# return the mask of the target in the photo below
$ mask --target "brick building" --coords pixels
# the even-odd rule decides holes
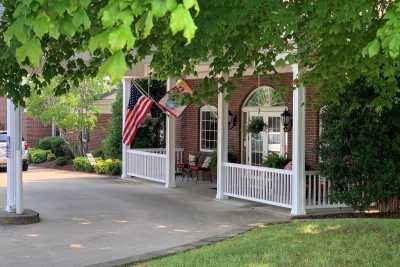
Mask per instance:
[[[320,176],[317,170],[318,158],[316,147],[320,131],[319,117],[320,113],[315,89],[297,84],[299,73],[299,64],[291,64],[278,69],[276,73],[264,75],[254,75],[254,69],[249,68],[241,78],[235,78],[232,73],[224,73],[224,80],[229,79],[235,84],[235,89],[227,99],[225,92],[219,92],[215,100],[200,106],[190,105],[179,118],[167,116],[165,134],[167,147],[150,149],[133,149],[123,144],[122,177],[136,177],[164,184],[166,188],[174,187],[177,183],[184,182],[189,172],[189,177],[206,178],[215,182],[216,198],[222,200],[228,197],[242,199],[291,209],[292,215],[304,215],[307,211],[317,209],[344,208],[345,204],[333,202],[330,198],[330,181]],[[127,107],[132,80],[149,76],[151,72],[147,61],[136,65],[124,78],[123,105]],[[292,162],[283,169],[263,166],[264,158],[273,153],[279,154]],[[196,66],[196,76],[185,77],[193,89],[199,88],[202,79],[209,74],[209,66],[205,63]],[[207,178],[204,172],[211,172],[209,155],[216,152],[217,156],[214,179]],[[249,128],[255,118],[260,122],[261,117],[263,130],[250,133]],[[171,78],[167,82],[167,91],[175,87],[176,80]],[[236,161],[229,160],[229,154],[234,155]],[[200,160],[196,161],[191,155],[198,155]]]
[[[50,125],[45,125],[36,119],[30,117],[24,114],[22,124],[23,125],[22,132],[24,138],[29,145],[29,146],[33,147],[37,146],[39,139],[47,136],[51,136],[52,130]],[[0,129],[6,130],[7,126],[7,106],[5,97],[0,97]]]
[[[236,81],[237,89],[232,93],[229,103],[229,112],[235,121],[230,127],[228,134],[229,138],[228,145],[229,152],[235,156],[237,162],[253,165],[260,165],[263,157],[270,152],[274,152],[291,159],[292,151],[292,129],[285,134],[280,116],[286,108],[293,115],[292,91],[288,90],[292,85],[292,73],[281,73],[276,75],[267,75],[261,76],[253,75],[245,76]],[[186,159],[189,154],[207,154],[216,150],[217,130],[217,120],[216,116],[207,121],[210,113],[216,113],[217,106],[216,101],[202,106],[189,106],[177,120],[176,135],[176,147],[184,149]],[[308,169],[316,169],[318,159],[315,148],[319,132],[319,110],[312,104],[313,90],[309,89],[307,92],[308,104],[306,108],[306,134],[305,138],[306,154],[306,165]],[[251,98],[262,92],[268,94],[275,90],[282,90],[283,102],[279,103],[267,103],[263,106],[251,105]],[[255,116],[262,116],[265,122],[273,123],[266,132],[253,136],[247,132],[248,121]],[[188,80],[194,89],[200,85],[200,80]],[[268,139],[276,144],[268,145]],[[207,128],[202,130],[202,124]]]
[[[108,126],[111,120],[112,112],[111,107],[113,102],[115,101],[116,91],[112,91],[111,93],[104,95],[102,99],[96,102],[99,109],[99,114],[96,127],[92,132],[90,137],[89,148],[90,151],[100,148],[102,142],[108,134]],[[45,125],[38,120],[30,117],[25,114],[23,116],[23,136],[31,148],[32,147],[36,147],[40,139],[52,135],[52,125]],[[7,129],[7,111],[6,100],[4,97],[0,97],[0,130]],[[70,134],[67,139],[71,141],[75,140],[74,134]]]

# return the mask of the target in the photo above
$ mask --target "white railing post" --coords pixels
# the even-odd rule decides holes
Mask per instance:
[[[176,138],[175,127],[176,123],[174,117],[167,115],[166,118],[166,170],[165,174],[166,174],[165,185],[167,188],[176,187],[175,175],[175,171],[176,145]],[[167,83],[167,92],[174,88],[176,84],[175,80],[171,78],[168,78]]]
[[[23,193],[22,170],[22,114],[23,110],[21,106],[14,104],[9,98],[7,101],[7,137],[8,135],[7,152],[7,204],[6,211],[18,214],[23,214],[24,211],[23,206]]]
[[[296,88],[293,92],[293,132],[292,161],[292,170],[293,174],[292,187],[292,206],[291,215],[304,215],[305,213],[305,165],[305,89],[302,84],[298,85],[295,81]],[[292,65],[293,71],[293,78],[296,82],[298,78],[298,64]]]
[[[224,199],[225,179],[225,169],[224,165],[227,161],[228,157],[228,104],[225,100],[225,92],[218,92],[218,126],[217,149],[217,192],[216,199],[220,200]],[[224,75],[226,81],[229,75]]]
[[[124,78],[122,81],[123,89],[122,87],[123,92],[122,119],[122,129],[124,129],[125,124],[125,120],[127,109],[129,99],[130,89],[130,82],[128,78]],[[129,147],[123,143],[122,144],[122,167],[121,178],[127,178],[128,176],[127,171],[128,173],[128,155],[127,155]]]

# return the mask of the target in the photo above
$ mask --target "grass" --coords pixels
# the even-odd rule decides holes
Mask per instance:
[[[229,240],[172,256],[140,264],[141,267],[175,266],[227,266],[231,267],[238,266],[256,267],[269,266],[400,266],[400,220],[390,219],[341,219],[339,220],[297,221],[286,224],[282,224],[260,227],[249,232]]]

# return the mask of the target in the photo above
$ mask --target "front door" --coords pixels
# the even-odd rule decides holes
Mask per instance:
[[[247,146],[248,150],[247,157],[247,164],[258,166],[262,165],[264,158],[270,153],[276,153],[280,155],[284,155],[283,148],[284,136],[283,127],[281,121],[280,112],[249,112],[247,121],[251,121],[254,117],[262,117],[267,126],[265,130],[257,134],[251,133],[247,133]]]

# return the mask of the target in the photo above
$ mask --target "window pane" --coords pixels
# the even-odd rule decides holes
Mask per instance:
[[[201,120],[200,124],[201,128],[201,138],[200,142],[201,146],[201,149],[209,150],[213,150],[216,148],[217,140],[217,117],[210,111],[201,111],[201,117],[200,115]]]

